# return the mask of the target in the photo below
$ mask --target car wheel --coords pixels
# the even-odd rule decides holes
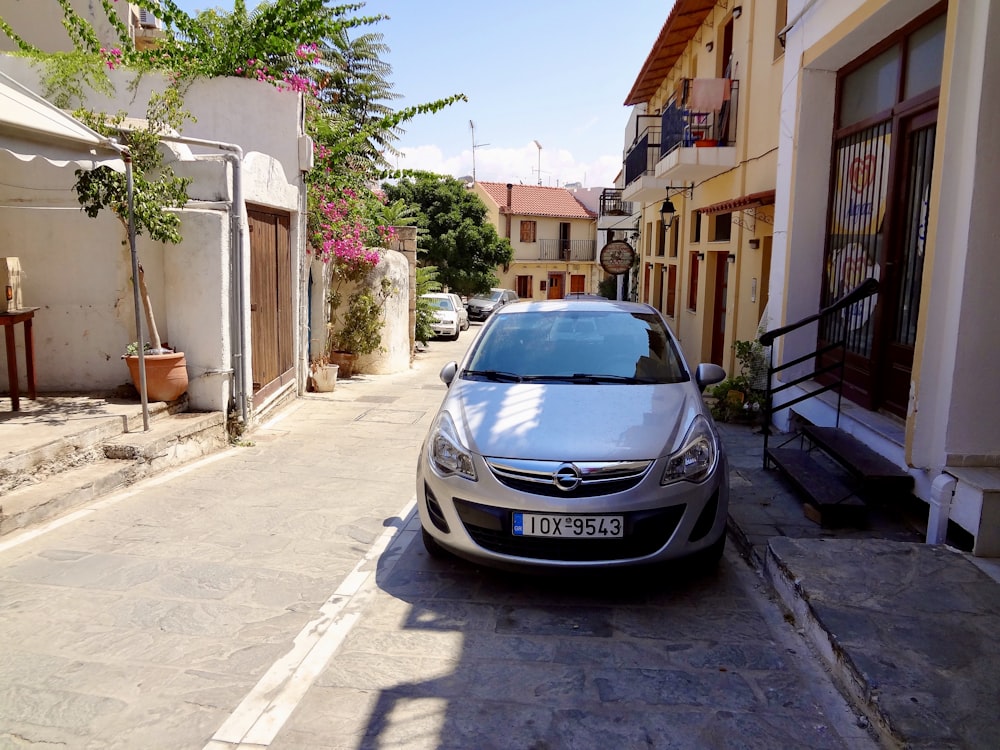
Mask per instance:
[[[449,554],[434,538],[426,529],[421,528],[422,534],[422,541],[425,549],[431,558],[438,559],[447,558]]]
[[[467,320],[466,320],[463,325],[461,329],[462,331],[467,330],[469,329],[471,325],[469,321]]]
[[[448,338],[452,341],[456,341],[459,339],[460,331],[460,327],[456,327],[456,329],[455,333],[451,336]]]

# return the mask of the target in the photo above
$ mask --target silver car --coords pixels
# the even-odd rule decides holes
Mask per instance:
[[[727,463],[719,435],[701,396],[705,386],[725,379],[724,369],[711,363],[690,370],[661,314],[648,305],[624,302],[547,300],[513,305],[496,310],[461,363],[449,363],[440,372],[448,390],[422,447],[415,481],[424,545],[435,557],[445,552],[497,567],[593,568],[648,564],[694,554],[700,564],[714,565],[723,553],[729,494]]]

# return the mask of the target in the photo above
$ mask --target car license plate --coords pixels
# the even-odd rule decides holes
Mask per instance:
[[[592,516],[584,515],[534,514],[514,512],[513,517],[513,535],[518,536],[553,537],[558,538],[623,538],[623,516],[594,515]]]

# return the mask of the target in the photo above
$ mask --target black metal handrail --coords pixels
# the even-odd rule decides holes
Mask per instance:
[[[764,469],[768,467],[767,448],[775,395],[806,381],[813,380],[819,375],[835,373],[836,377],[819,388],[782,403],[782,410],[831,390],[837,390],[837,427],[839,422],[847,347],[847,327],[843,326],[840,340],[822,346],[811,352],[777,366],[774,365],[773,343],[777,339],[811,324],[828,318],[877,293],[879,285],[876,279],[868,278],[839,299],[820,311],[788,325],[765,332],[759,338],[761,345],[768,348],[770,352],[763,416],[764,452]],[[826,358],[826,365],[815,365],[812,371],[774,387],[775,374],[811,360],[820,363],[823,356],[840,350],[835,359]]]

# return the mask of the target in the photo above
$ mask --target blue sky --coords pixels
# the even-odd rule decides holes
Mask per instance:
[[[400,168],[423,169],[456,176],[473,174],[473,132],[476,179],[553,186],[579,182],[586,187],[610,187],[621,167],[625,125],[630,111],[623,103],[673,4],[673,0],[634,0],[622,5],[594,0],[503,0],[368,0],[360,14],[390,16],[369,29],[382,34],[388,47],[397,107],[425,103],[463,92],[469,99],[434,114],[421,116],[407,124],[397,147],[405,154],[396,161]],[[231,10],[232,0],[176,0],[186,12],[215,7]]]

